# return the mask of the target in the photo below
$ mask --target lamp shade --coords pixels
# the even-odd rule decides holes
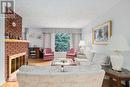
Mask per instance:
[[[113,35],[109,41],[108,49],[114,51],[126,51],[130,50],[130,48],[126,39],[126,38],[120,35],[115,35],[114,37]]]
[[[79,43],[79,46],[85,46],[85,43],[82,39]]]

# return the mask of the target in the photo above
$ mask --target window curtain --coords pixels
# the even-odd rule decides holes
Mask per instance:
[[[43,34],[44,39],[43,37],[43,44],[44,46],[42,47],[47,48],[51,48],[54,52],[55,50],[55,34],[57,33],[47,33]],[[79,46],[78,46],[81,39],[81,34],[79,33],[73,33],[71,34],[70,35],[70,48],[77,48],[75,49],[79,50]]]
[[[51,48],[51,33],[44,33],[44,39],[43,37],[44,41],[43,39],[44,43],[43,41],[44,45],[44,48]]]
[[[55,50],[55,34],[59,32],[65,33],[69,33],[71,35],[70,42],[70,48],[76,48],[78,51],[78,45],[81,38],[81,29],[74,29],[64,28],[62,29],[56,28],[52,29],[42,29],[43,33],[43,47],[46,48],[51,48],[54,52]]]
[[[51,33],[51,43],[52,41],[51,46],[51,48],[54,52],[55,50],[55,33]]]
[[[73,48],[77,48],[75,49],[79,50],[79,43],[81,39],[81,33],[72,33],[71,36],[72,36],[71,39],[71,47]]]

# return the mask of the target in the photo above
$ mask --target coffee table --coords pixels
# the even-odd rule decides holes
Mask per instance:
[[[64,72],[65,72],[64,67],[65,66],[76,66],[77,65],[76,62],[75,62],[71,59],[62,58],[60,59],[56,59],[52,61],[51,66],[61,66],[61,71]]]

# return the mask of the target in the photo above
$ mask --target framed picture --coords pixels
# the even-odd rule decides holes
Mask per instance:
[[[107,45],[108,44],[108,40],[109,40],[112,34],[112,22],[110,21],[108,21],[104,23],[93,28],[92,31],[92,42],[93,44],[102,45]]]

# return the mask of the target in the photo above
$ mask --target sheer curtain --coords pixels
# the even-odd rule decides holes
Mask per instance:
[[[54,52],[55,50],[55,33],[51,33],[51,48]]]
[[[51,33],[44,33],[44,39],[43,37],[44,41],[43,39],[44,43],[43,41],[44,45],[44,48],[51,48]]]
[[[44,36],[43,41],[44,45],[43,43],[44,46],[42,47],[47,48],[52,48],[53,52],[55,49],[55,33],[45,33]],[[81,34],[79,33],[73,33],[71,34],[70,35],[70,48],[76,48],[78,51],[79,47],[79,45],[78,47],[79,43],[80,39],[81,41]]]
[[[73,48],[77,48],[75,49],[79,50],[79,46],[78,46],[81,39],[81,33],[72,33],[71,36],[71,47]]]
[[[70,42],[70,48],[76,48],[78,51],[78,45],[81,38],[81,29],[73,29],[65,28],[61,29],[57,28],[59,29],[55,28],[57,29],[43,29],[43,38],[44,36],[43,41],[43,47],[46,48],[51,48],[54,52],[55,50],[55,34],[59,32],[65,33],[69,33],[70,35],[70,39],[71,37]]]

